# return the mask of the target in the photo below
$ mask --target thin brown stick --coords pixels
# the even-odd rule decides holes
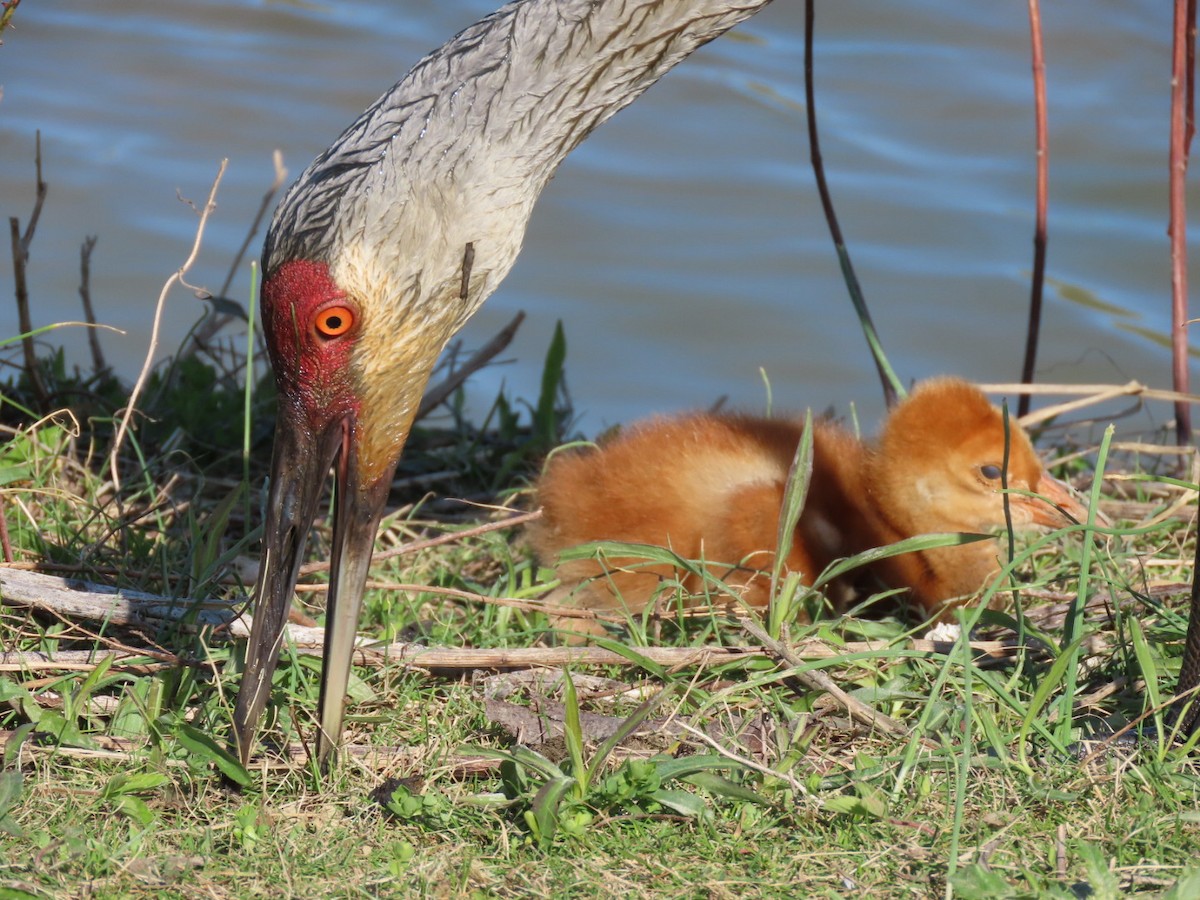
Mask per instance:
[[[385,591],[393,593],[428,594],[450,598],[459,601],[512,608],[528,612],[539,612],[558,618],[572,618],[605,621],[619,624],[628,620],[624,613],[600,613],[594,610],[548,603],[544,601],[491,596],[456,588],[418,583],[395,582],[368,580],[365,584],[366,589]],[[328,584],[297,584],[296,593],[327,591]]]
[[[388,559],[421,551],[494,531],[525,524],[541,517],[542,513],[540,509],[530,512],[520,513],[499,521],[484,523],[465,530],[448,533],[432,538],[410,542],[388,550],[375,552],[372,557],[372,564]],[[301,576],[330,570],[329,560],[307,564],[301,567],[300,572]]]
[[[263,196],[256,214],[232,262],[220,290],[220,296],[227,295],[243,258],[270,208],[273,198],[286,181],[289,173],[283,162],[282,151],[275,149],[272,156],[274,175],[273,181]]]
[[[1187,279],[1186,208],[1185,184],[1189,153],[1188,138],[1189,102],[1188,75],[1189,58],[1194,58],[1192,33],[1195,26],[1195,8],[1193,0],[1176,0],[1173,28],[1173,36],[1169,166],[1169,222],[1168,233],[1170,238],[1172,298],[1172,358],[1173,386],[1176,391],[1186,394],[1189,385],[1187,324],[1188,318]],[[1181,445],[1191,441],[1191,409],[1185,404],[1177,403],[1175,407],[1176,439]]]
[[[979,384],[979,388],[988,394],[1081,395],[1081,400],[1068,402],[1034,411],[1019,419],[1021,425],[1027,427],[1078,409],[1108,401],[1119,397],[1130,396],[1146,400],[1161,400],[1177,403],[1193,404],[1200,403],[1200,396],[1149,388],[1134,380],[1122,385],[1095,385],[1044,384],[1038,385],[1004,384]]]
[[[1186,217],[1185,179],[1191,140],[1194,133],[1194,79],[1197,0],[1176,0],[1173,44],[1170,167],[1170,223],[1173,305],[1173,355],[1175,387],[1186,391],[1188,374],[1186,324],[1187,320]],[[1196,542],[1189,609],[1189,621],[1176,693],[1179,699],[1172,704],[1172,717],[1184,716],[1178,724],[1185,735],[1191,735],[1200,723],[1200,703],[1195,702],[1196,689],[1200,684],[1200,579],[1196,574],[1200,561],[1200,541]],[[1182,446],[1191,442],[1190,406],[1176,403],[1177,442]]]
[[[1026,345],[1022,376],[1022,383],[1033,383],[1039,339],[1043,300],[1047,233],[1048,163],[1048,138],[1044,56],[1039,1],[1029,0],[1033,79],[1035,102],[1037,178],[1036,189],[1036,219],[1034,241],[1034,258]],[[1018,405],[1018,418],[1029,413],[1030,395],[1022,393]]]
[[[1077,396],[1107,394],[1117,389],[1126,394],[1144,396],[1148,398],[1169,400],[1184,399],[1190,402],[1200,402],[1200,395],[1178,395],[1174,392],[1149,388],[1134,379],[1123,384],[1081,384],[1059,383],[1026,384],[1012,383],[978,383],[979,389],[990,394],[1003,394],[1060,395]]]
[[[1145,709],[1142,713],[1122,727],[1097,742],[1095,748],[1080,759],[1080,768],[1086,767],[1101,755],[1110,752],[1121,738],[1139,728],[1142,724],[1158,714],[1166,712],[1169,717],[1175,715],[1189,703],[1196,704],[1195,695],[1199,686],[1191,688],[1187,693],[1180,692],[1161,701],[1158,705]],[[1196,727],[1196,713],[1193,709],[1184,723],[1172,723],[1172,729],[1178,726],[1179,733],[1185,736],[1190,734]]]
[[[400,666],[423,671],[458,672],[479,669],[524,669],[570,666],[602,666],[635,667],[641,664],[636,657],[669,668],[718,666],[741,660],[780,659],[776,651],[757,647],[635,647],[636,658],[592,646],[495,649],[438,647],[402,642],[376,646],[364,637],[354,652],[355,665],[366,667]],[[145,659],[161,656],[155,652],[130,649],[117,651],[61,651],[51,654],[34,651],[8,651],[0,654],[0,672],[89,671],[110,660],[112,666],[127,669],[151,666],[179,667],[196,664],[181,657],[149,663]],[[856,641],[834,646],[816,639],[801,641],[790,649],[790,665],[803,665],[816,660],[834,659],[855,654],[891,652],[914,658],[948,654],[956,649],[957,643],[914,639],[904,648],[885,641]],[[322,654],[323,629],[289,625],[287,633],[296,654],[316,657]],[[971,641],[972,652],[990,659],[1012,658],[1019,648],[1010,641]],[[228,630],[242,637],[249,636],[242,617]]]
[[[1195,71],[1196,65],[1195,50],[1197,31],[1197,0],[1188,0],[1187,7],[1187,16],[1188,24],[1187,33],[1186,70],[1186,116],[1184,142],[1186,147],[1190,149],[1195,130]]]
[[[109,626],[139,626],[187,622],[237,638],[248,638],[253,624],[249,616],[236,614],[240,604],[224,601],[169,598],[127,589],[123,590],[5,567],[0,570],[0,604],[49,613],[63,619],[101,622]],[[446,648],[399,642],[382,646],[360,637],[354,658],[361,665],[397,664],[424,670],[460,670],[478,668],[521,668],[570,665],[638,665],[638,660],[598,647],[548,647],[505,649]],[[789,663],[802,666],[804,660],[837,658],[860,653],[896,653],[919,656],[950,653],[956,644],[916,639],[903,648],[885,641],[865,641],[833,646],[819,640],[806,640],[787,650]],[[784,656],[775,649],[703,647],[692,648],[648,647],[635,649],[637,655],[664,666],[710,666],[741,659]],[[175,657],[162,651],[128,646],[109,638],[92,635],[99,642],[116,648],[116,652],[96,652],[91,661],[98,663],[110,654],[116,663],[151,658],[170,663]],[[287,624],[286,637],[300,654],[318,655],[322,652],[324,629]],[[81,659],[67,654],[41,655],[12,650],[3,660],[7,665],[49,669],[54,658],[77,664]],[[994,658],[1011,656],[1016,647],[1008,641],[979,641],[970,643],[974,652]]]
[[[281,151],[277,149],[273,152],[274,179],[264,195],[254,218],[230,266],[229,270],[217,296],[226,297],[239,268],[250,245],[268,211],[275,195],[287,180],[288,170],[284,165]],[[190,356],[201,350],[207,351],[208,344],[215,336],[234,316],[226,313],[214,311],[194,329],[187,351],[182,356]]]
[[[90,326],[87,330],[90,349],[93,360],[93,370],[97,377],[108,370],[98,335],[97,321],[90,293],[90,261],[98,236],[87,236],[81,246],[80,259],[80,283],[79,292],[86,322]]]
[[[37,651],[10,651],[0,652],[0,672],[30,673],[39,671],[68,672],[73,671],[88,672],[109,661],[112,670],[140,674],[146,674],[180,666],[180,660],[147,662],[148,654],[139,654],[124,652],[105,652],[99,653],[93,650],[49,652]]]
[[[43,179],[39,130],[35,141],[36,190],[34,206],[27,225],[22,234],[18,217],[9,217],[16,299],[18,314],[18,326],[21,333],[24,359],[24,367],[39,406],[44,412],[49,404],[49,395],[41,376],[32,334],[33,327],[30,313],[26,271],[31,245],[44,203],[48,188]],[[11,16],[11,9],[5,9],[6,16]]]
[[[223,158],[205,204],[199,212],[199,219],[191,251],[182,265],[164,284],[156,304],[149,344],[142,368],[130,394],[129,400],[120,418],[120,422],[110,455],[110,468],[114,489],[119,493],[121,486],[119,463],[120,450],[136,408],[137,401],[148,379],[157,351],[161,322],[167,296],[176,283],[181,283],[198,256],[208,218],[216,206],[215,197],[229,161]]]
[[[438,385],[427,391],[418,409],[415,419],[420,420],[454,393],[466,380],[472,374],[482,368],[509,345],[523,321],[525,313],[520,310],[516,316],[460,367],[451,373]]]
[[[776,778],[789,784],[797,795],[812,800],[812,793],[790,772],[780,771],[764,765],[748,757],[730,750],[702,731],[684,722],[680,722],[679,727],[714,750],[720,755],[735,762],[739,765],[758,772],[771,778]]]
[[[886,714],[879,712],[846,693],[824,672],[817,668],[806,672],[795,672],[796,678],[811,689],[827,693],[844,707],[849,715],[860,723],[888,734],[901,735],[907,732],[906,728]],[[741,624],[744,630],[779,659],[796,668],[804,667],[808,663],[783,643],[772,638],[758,623],[751,619],[744,619]]]
[[[1138,396],[1143,393],[1139,389],[1122,386],[1107,391],[1094,394],[1075,400],[1063,402],[1052,406],[1042,408],[1017,419],[1023,427],[1028,428],[1041,422],[1125,396]]]
[[[1176,701],[1172,711],[1172,718],[1183,717],[1178,723],[1183,735],[1192,735],[1200,723],[1200,703],[1196,698],[1196,691],[1200,684],[1200,579],[1196,574],[1200,565],[1200,541],[1196,541],[1191,591],[1189,603],[1189,619],[1182,662],[1175,694],[1181,699]]]
[[[0,550],[3,554],[4,563],[12,563],[14,559],[5,508],[4,495],[0,493]]]

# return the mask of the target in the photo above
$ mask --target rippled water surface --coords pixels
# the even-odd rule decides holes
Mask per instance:
[[[530,314],[506,364],[479,377],[472,392],[483,403],[503,381],[521,397],[535,395],[543,355],[557,318],[567,328],[569,385],[586,430],[651,411],[707,405],[723,394],[745,408],[762,406],[766,370],[777,406],[878,405],[875,376],[848,301],[813,185],[803,121],[803,3],[781,0],[731,34],[702,49],[569,156],[538,205],[517,267],[464,334],[469,347],[483,342],[520,308]],[[86,234],[97,234],[91,289],[102,320],[128,331],[127,339],[104,335],[105,346],[126,374],[137,370],[160,285],[187,256],[197,218],[179,196],[201,201],[223,157],[231,162],[192,282],[216,291],[271,178],[271,151],[280,147],[293,176],[425,52],[493,8],[494,0],[287,2],[61,0],[22,5],[0,51],[0,206],[4,215],[27,218],[33,199],[33,136],[40,128],[49,197],[34,244],[30,276],[36,324],[77,317],[78,245]],[[893,365],[905,379],[949,371],[982,381],[1014,381],[1020,368],[1032,251],[1034,169],[1032,92],[1025,5],[943,0],[896,4],[847,0],[817,5],[817,103],[831,188],[850,248]],[[1051,132],[1050,281],[1039,370],[1045,381],[1168,383],[1169,268],[1165,233],[1170,31],[1170,4],[1125,0],[1064,0],[1045,9]],[[163,350],[177,346],[201,309],[185,290],[171,295],[164,326]],[[79,334],[63,338],[72,360],[86,365],[86,344]],[[0,301],[0,335],[17,333],[15,311]],[[12,262],[0,253],[0,283],[9,297]],[[242,271],[230,293],[245,298],[249,272]]]

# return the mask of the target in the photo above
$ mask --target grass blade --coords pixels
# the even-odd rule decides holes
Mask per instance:
[[[210,736],[186,722],[176,722],[172,728],[169,724],[165,730],[172,732],[181,745],[194,755],[214,765],[222,774],[241,787],[251,786],[252,779],[249,773],[236,758]]]

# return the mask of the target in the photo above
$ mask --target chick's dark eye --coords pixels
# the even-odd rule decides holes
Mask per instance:
[[[1001,477],[1001,470],[998,466],[987,464],[980,467],[979,471],[984,478],[990,480],[999,480]]]

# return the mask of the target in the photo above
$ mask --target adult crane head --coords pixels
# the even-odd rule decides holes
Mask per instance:
[[[354,637],[375,534],[394,472],[429,374],[442,348],[507,274],[517,256],[534,202],[562,159],[592,131],[697,48],[765,6],[769,0],[517,0],[466,29],[425,59],[357,119],[291,186],[274,214],[263,253],[262,322],[278,385],[279,406],[254,621],[234,715],[234,738],[242,761],[248,761],[270,688],[305,541],[330,466],[336,477],[332,559],[316,754],[323,765],[339,737]]]

